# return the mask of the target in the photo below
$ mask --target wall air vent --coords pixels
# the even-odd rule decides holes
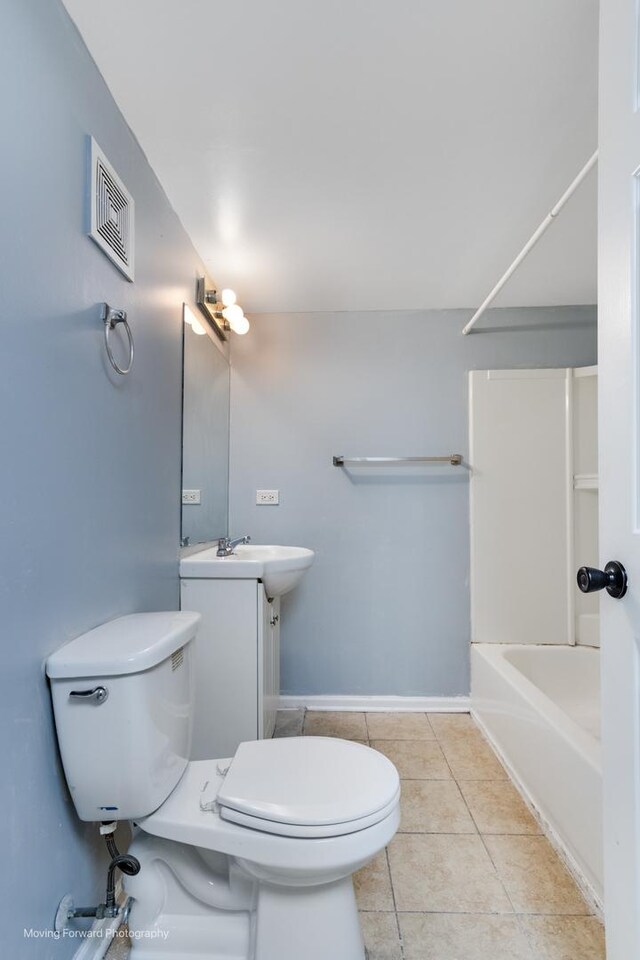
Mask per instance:
[[[184,648],[180,648],[180,649],[174,652],[171,657],[172,671],[177,670],[182,664],[184,660]]]
[[[134,200],[92,136],[90,142],[90,216],[89,235],[118,268],[130,281],[134,281]]]

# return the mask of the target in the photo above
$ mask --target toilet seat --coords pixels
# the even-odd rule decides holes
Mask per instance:
[[[223,820],[258,831],[282,837],[305,839],[338,837],[358,832],[378,823],[390,815],[398,803],[400,795],[400,787],[397,791],[392,800],[380,810],[366,817],[335,824],[313,825],[298,825],[286,824],[244,814],[230,808],[220,807],[220,815]]]
[[[385,756],[362,744],[332,738],[302,737],[247,742],[240,744],[216,797],[222,819],[253,829],[285,837],[311,838],[339,836],[359,831],[384,819],[399,801],[400,784],[396,769]]]
[[[341,864],[346,869],[355,862],[364,863],[374,848],[381,849],[396,832],[399,822],[399,802],[392,803],[389,814],[365,829],[358,829],[359,824],[353,825],[353,831],[334,836],[299,838],[294,836],[276,835],[264,829],[251,829],[222,818],[218,804],[212,809],[203,809],[201,803],[205,784],[215,791],[223,785],[225,771],[231,764],[232,758],[218,760],[190,761],[181,780],[166,801],[153,814],[135,820],[135,826],[150,835],[183,844],[253,861],[271,869],[299,872],[325,869],[329,863],[334,867]]]

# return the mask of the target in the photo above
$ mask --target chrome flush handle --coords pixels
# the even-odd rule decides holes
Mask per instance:
[[[109,694],[108,689],[103,686],[99,686],[90,690],[80,691],[70,691],[69,695],[69,699],[81,702],[94,702],[99,705],[105,702]]]

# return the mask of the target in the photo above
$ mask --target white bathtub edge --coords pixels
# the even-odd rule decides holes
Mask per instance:
[[[502,644],[486,643],[484,644],[472,644],[472,706],[474,701],[473,685],[474,667],[474,654],[489,663],[504,680],[517,689],[519,694],[536,713],[540,713],[546,720],[552,724],[559,737],[570,744],[572,749],[577,750],[586,762],[601,775],[602,771],[601,746],[595,744],[594,737],[585,730],[546,694],[542,691],[520,670],[505,657],[504,653],[524,647],[528,650],[542,649],[547,650],[561,646],[565,649],[565,645]],[[574,650],[583,649],[595,650],[591,648],[574,646],[569,648]]]

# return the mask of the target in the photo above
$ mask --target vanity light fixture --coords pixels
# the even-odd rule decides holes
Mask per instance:
[[[250,324],[241,307],[237,303],[236,293],[228,288],[221,290],[219,298],[216,289],[207,289],[205,277],[197,278],[196,300],[201,311],[222,340],[226,340],[228,330],[240,335],[246,334],[250,328]]]
[[[183,318],[185,323],[191,326],[194,333],[200,336],[206,334],[206,330],[186,304],[183,304]]]

